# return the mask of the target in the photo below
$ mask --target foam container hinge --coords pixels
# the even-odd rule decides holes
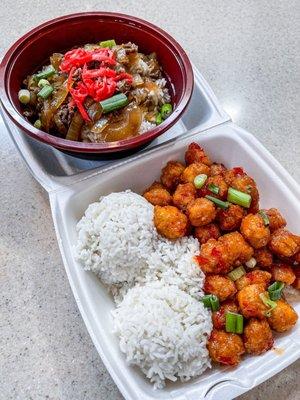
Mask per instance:
[[[89,204],[98,200],[100,196],[127,189],[140,193],[160,175],[161,168],[169,160],[183,160],[185,150],[188,144],[193,141],[199,142],[213,159],[223,163],[228,167],[243,166],[248,173],[255,178],[261,195],[261,206],[266,208],[274,206],[279,208],[287,220],[289,229],[296,232],[300,215],[300,188],[294,180],[263,146],[253,136],[229,122],[203,132],[189,132],[185,136],[142,155],[117,165],[98,171],[77,181],[70,185],[50,192],[50,200],[56,232],[66,271],[77,303],[91,337],[104,363],[126,400],[153,400],[157,399],[190,400],[230,400],[274,375],[300,357],[300,324],[286,334],[276,335],[275,345],[280,351],[272,350],[258,357],[247,356],[237,368],[215,367],[197,378],[185,383],[169,383],[163,390],[154,390],[151,385],[137,369],[126,365],[125,358],[119,349],[117,337],[112,333],[112,324],[111,311],[114,307],[113,300],[101,283],[92,273],[85,272],[74,257],[73,247],[76,242],[76,224]],[[300,314],[300,304],[295,302],[294,306]]]

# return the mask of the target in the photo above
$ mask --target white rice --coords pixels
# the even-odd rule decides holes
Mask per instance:
[[[194,237],[184,237],[176,241],[171,241],[158,235],[153,223],[153,206],[141,196],[129,191],[102,196],[99,202],[94,203],[89,206],[84,215],[77,225],[78,238],[76,249],[76,257],[83,265],[85,269],[93,271],[110,289],[117,303],[121,301],[127,290],[137,283],[144,284],[153,280],[161,280],[169,284],[175,284],[181,289],[198,299],[203,295],[202,291],[204,275],[193,260],[194,256],[199,252],[199,243]]]
[[[147,266],[147,262],[146,257],[152,250],[156,233],[153,227],[153,206],[142,197],[134,193],[127,191],[128,192],[115,193],[102,197],[99,202],[94,203],[89,206],[84,215],[77,225],[78,238],[76,249],[77,258],[83,264],[85,269],[93,271],[107,285],[126,282],[134,282],[136,277],[141,275]]]
[[[156,124],[150,122],[144,119],[143,120],[139,129],[139,134],[141,134],[147,132],[147,131],[156,127]]]
[[[141,282],[147,282],[155,280],[161,280],[167,284],[177,285],[182,290],[199,300],[203,295],[204,274],[203,273],[194,260],[194,256],[199,253],[199,244],[198,240],[192,237],[184,237],[175,241],[171,241],[163,237],[159,236],[153,252],[149,256],[148,261],[149,267],[146,273],[145,279]]]
[[[211,328],[211,320],[209,312],[204,308],[203,304],[171,284],[166,286],[163,282],[149,282],[143,287],[137,286],[129,290],[124,299],[113,313],[116,332],[120,340],[120,349],[126,355],[126,359],[129,364],[139,366],[148,379],[154,383],[155,388],[162,388],[165,384],[165,379],[175,381],[179,378],[182,382],[202,374],[205,369],[210,366],[210,362],[206,344]]]
[[[141,196],[127,191],[103,196],[99,202],[91,204],[77,225],[78,237],[76,249],[76,257],[83,265],[85,269],[93,271],[111,291],[118,307],[114,313],[116,330],[120,338],[120,346],[130,364],[138,365],[156,387],[162,387],[166,378],[172,380],[186,380],[201,374],[209,364],[206,342],[211,329],[210,315],[199,300],[203,295],[204,275],[193,259],[199,253],[199,243],[194,237],[184,237],[175,241],[171,241],[158,235],[153,222],[154,207]]]

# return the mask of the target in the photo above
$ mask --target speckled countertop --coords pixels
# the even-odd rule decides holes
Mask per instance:
[[[217,1],[213,0],[165,1],[144,0],[134,1],[68,1],[54,0],[45,2],[40,0],[21,1],[3,0],[0,7],[1,25],[1,36],[0,43],[2,52],[21,35],[34,26],[48,19],[67,13],[86,10],[114,10],[142,17],[164,28],[182,44],[211,86],[224,108],[237,124],[252,132],[298,181],[300,177],[300,156],[299,113],[297,122],[296,103],[299,109],[299,52],[297,48],[297,27],[300,9],[298,0],[271,2],[267,0],[245,0]],[[0,400],[14,399],[89,400],[101,399],[118,400],[122,398],[102,363],[89,337],[74,300],[64,269],[56,241],[47,195],[31,176],[3,128],[0,137],[0,168],[1,180],[0,201],[1,207],[0,216]],[[300,397],[300,360],[276,376],[239,398],[245,400],[294,400]]]

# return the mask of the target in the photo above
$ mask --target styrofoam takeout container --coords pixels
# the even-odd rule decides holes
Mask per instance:
[[[124,357],[118,347],[118,340],[112,333],[112,321],[110,313],[114,306],[112,299],[100,282],[92,273],[83,272],[82,266],[75,261],[72,248],[76,241],[76,224],[89,204],[97,200],[99,196],[127,189],[140,193],[155,180],[159,178],[162,168],[168,160],[183,160],[186,147],[192,141],[198,141],[213,159],[223,163],[228,167],[238,166],[242,165],[249,174],[255,178],[261,194],[261,205],[268,208],[274,206],[278,207],[286,218],[290,229],[297,231],[300,214],[299,206],[300,190],[296,183],[288,174],[253,136],[231,124],[226,124],[207,131],[185,137],[142,156],[125,164],[113,167],[105,172],[101,171],[64,189],[50,193],[50,199],[56,231],[68,276],[77,302],[91,336],[106,366],[126,399],[158,399],[195,400],[206,399],[223,400],[230,399],[246,391],[270,377],[300,357],[300,324],[286,335],[277,335],[275,346],[280,349],[280,352],[270,351],[261,356],[247,358],[235,369],[215,368],[198,378],[186,383],[168,384],[165,389],[154,391],[151,384],[135,369],[126,365]],[[300,303],[294,305],[300,314]]]
[[[165,389],[155,391],[152,386],[137,369],[127,366],[124,355],[120,352],[117,338],[112,332],[112,324],[111,311],[114,307],[113,300],[101,283],[93,274],[84,271],[74,258],[73,247],[76,242],[76,224],[90,203],[98,200],[99,196],[126,189],[130,189],[139,193],[160,176],[161,168],[167,161],[172,159],[183,160],[185,150],[188,144],[194,141],[199,142],[214,160],[224,163],[227,167],[242,166],[257,182],[263,207],[278,207],[287,219],[289,229],[297,231],[300,214],[299,204],[300,198],[300,189],[296,182],[253,136],[234,125],[220,109],[215,98],[198,72],[198,82],[191,105],[192,109],[191,120],[180,121],[179,131],[167,132],[168,136],[159,143],[132,157],[108,163],[77,160],[56,151],[36,148],[36,143],[29,142],[6,121],[6,124],[15,143],[33,174],[49,193],[51,208],[58,241],[66,270],[76,301],[91,337],[105,365],[125,398],[129,400],[171,399],[178,400],[229,400],[252,388],[280,371],[300,357],[300,323],[289,333],[276,336],[275,345],[278,351],[272,350],[261,356],[244,358],[242,362],[237,368],[215,367],[197,378],[185,383],[178,382],[168,384]],[[197,104],[206,105],[206,110],[203,114]],[[189,126],[193,129],[183,134],[182,130]],[[300,303],[293,305],[300,314]],[[199,122],[198,115],[203,115]]]

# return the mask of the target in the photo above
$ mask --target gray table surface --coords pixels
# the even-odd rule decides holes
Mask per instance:
[[[85,10],[105,10],[118,11],[142,17],[164,28],[181,43],[209,83],[223,106],[237,124],[253,133],[299,182],[300,176],[300,160],[299,115],[297,121],[296,108],[299,103],[299,38],[299,2],[295,0],[271,2],[267,0],[251,1],[242,0],[220,1],[211,0],[135,1],[92,1],[59,0],[45,1],[36,0],[22,1],[2,0],[0,9],[1,23],[1,36],[0,43],[2,51],[29,29],[46,20],[64,14]],[[4,130],[0,132],[0,162],[1,180],[0,205],[0,399],[58,399],[87,400],[102,399],[117,400],[122,398],[96,352],[79,313],[69,286],[56,241],[47,195],[31,176]],[[244,400],[265,399],[293,400],[300,397],[300,360],[271,379],[239,398]]]

